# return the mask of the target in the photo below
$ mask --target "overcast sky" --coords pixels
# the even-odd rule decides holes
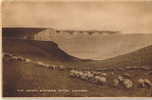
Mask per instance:
[[[152,2],[3,2],[2,9],[2,22],[4,27],[8,26],[10,27],[14,26],[15,27],[51,27],[59,29],[63,29],[94,30],[114,30],[121,31],[125,33],[152,33]]]

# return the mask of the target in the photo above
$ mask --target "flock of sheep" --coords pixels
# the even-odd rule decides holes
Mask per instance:
[[[40,61],[34,61],[28,58],[23,57],[21,56],[17,56],[10,53],[4,53],[3,57],[4,55],[4,57],[8,57],[13,60],[22,61],[26,63],[31,63],[41,66],[54,70],[56,69],[63,70],[64,68],[64,66],[60,65],[52,65],[44,63]]]
[[[99,72],[89,71],[85,71],[71,70],[70,72],[70,76],[74,78],[77,78],[88,81],[89,82],[98,84],[103,85],[109,84],[108,83],[108,78],[106,77],[107,75],[107,73]],[[109,81],[112,81],[112,85],[115,87],[117,87],[121,85],[126,88],[130,88],[134,87],[134,82],[130,79],[120,75],[118,77],[111,80]],[[142,88],[147,87],[152,87],[152,83],[149,79],[145,79],[141,78],[137,80],[137,81],[139,87],[144,87]]]
[[[107,73],[94,71],[82,71],[71,69],[69,75],[70,73],[70,77],[75,78],[76,78],[90,82],[96,84],[104,85],[108,84],[108,82]],[[34,61],[28,58],[27,58],[20,56],[16,56],[10,53],[4,53],[3,57],[8,57],[13,60],[22,61],[26,63],[31,63],[41,66],[54,70],[56,69],[63,70],[65,69],[65,67],[61,65],[52,65],[44,63],[40,61]],[[117,87],[121,85],[126,88],[131,88],[135,86],[134,82],[129,78],[127,78],[121,75],[118,75],[120,76],[116,76],[118,77],[111,80],[110,81],[112,81],[112,85],[115,87]],[[152,83],[149,79],[139,78],[137,81],[137,82],[139,86],[144,88],[145,87],[152,87]],[[129,76],[127,73],[125,76],[129,77]],[[114,74],[113,72],[112,74]]]

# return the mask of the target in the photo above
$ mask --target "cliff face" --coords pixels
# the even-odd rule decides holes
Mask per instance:
[[[38,32],[36,35],[35,33],[33,39],[36,40],[49,41],[51,41],[51,36],[56,34],[56,30],[51,28]]]
[[[63,50],[76,57],[77,57],[85,59],[93,59],[102,60],[106,59],[120,55],[129,53],[144,47],[148,46],[152,44],[152,34],[117,34],[109,35],[94,33],[93,35],[89,35],[86,31],[86,33],[75,32],[72,34],[71,34],[67,31],[60,32],[53,30],[52,30],[47,29],[40,32],[37,33],[39,34],[35,34],[34,39],[36,40],[51,41],[49,40],[56,42]]]

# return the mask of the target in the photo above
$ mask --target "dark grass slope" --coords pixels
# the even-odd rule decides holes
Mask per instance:
[[[18,55],[24,56],[28,58],[30,58],[34,60],[37,60],[49,62],[59,62],[61,63],[72,62],[70,63],[79,61],[81,60],[75,57],[71,56],[60,49],[57,44],[51,41],[43,41],[29,40],[17,39],[7,38],[3,38],[3,52],[7,52]]]
[[[148,47],[143,48],[133,52],[126,54],[115,57],[108,59],[100,61],[101,60],[96,61],[92,61],[88,62],[89,63],[84,66],[96,66],[96,68],[100,68],[99,69],[103,67],[120,67],[131,66],[135,66],[140,67],[145,65],[150,66],[152,65],[152,60],[151,62],[152,56],[152,46],[148,46]]]

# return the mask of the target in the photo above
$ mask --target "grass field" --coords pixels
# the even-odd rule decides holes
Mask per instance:
[[[123,68],[127,66],[135,66],[139,67],[144,66],[152,67],[152,61],[151,63],[152,53],[152,47],[150,46],[128,54],[105,60],[87,60],[81,59],[71,56],[59,48],[54,42],[26,40],[14,39],[3,39],[3,52],[7,52],[24,57],[29,58],[35,61],[42,61],[46,63],[59,65],[63,65],[68,68],[62,71],[56,70],[52,70],[30,63],[26,63],[18,61],[12,60],[6,57],[3,58],[3,96],[8,97],[6,96],[11,96],[16,97],[14,96],[35,97],[39,96],[41,97],[45,96],[56,97],[92,97],[119,96],[130,96],[128,97],[137,96],[152,96],[152,92],[151,88],[141,88],[137,86],[137,78],[146,78],[152,81],[151,75],[145,74],[152,70],[126,70],[120,71],[115,68],[119,67]],[[75,78],[71,78],[69,75],[69,68],[75,68],[81,70],[85,69],[86,70],[95,70],[105,68],[110,69],[111,67],[117,70],[107,70],[101,72],[107,73],[107,84],[102,86],[97,84],[90,83],[86,81]],[[112,87],[112,80],[119,75],[125,74],[123,73],[127,73],[132,77],[130,78],[134,83],[134,87],[127,89],[121,86],[117,87]],[[43,90],[46,89],[54,89],[58,92],[26,92],[25,91],[29,89]],[[70,92],[73,90],[86,90],[86,92]],[[69,92],[57,91],[62,89],[69,90]],[[21,93],[21,89],[24,89],[24,92]],[[113,71],[114,75],[111,74]]]

